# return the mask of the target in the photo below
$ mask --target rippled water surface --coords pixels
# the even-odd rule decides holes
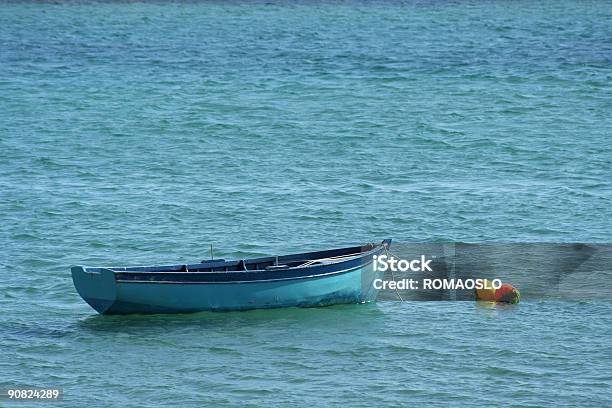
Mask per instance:
[[[468,302],[381,302],[371,305],[216,314],[98,317],[76,294],[69,275],[69,265],[150,264],[206,259],[212,242],[217,256],[236,257],[317,249],[393,237],[397,241],[483,241],[612,242],[612,6],[610,2],[503,2],[218,2],[174,3],[2,3],[0,11],[0,386],[63,386],[65,406],[140,406],[156,403],[171,406],[223,406],[426,405],[611,406],[612,302],[585,299],[533,298],[513,307],[488,307]]]

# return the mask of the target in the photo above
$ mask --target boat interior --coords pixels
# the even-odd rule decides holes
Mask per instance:
[[[359,257],[368,252],[390,241],[385,240],[381,243],[376,244],[372,243],[360,246],[313,252],[280,256],[276,256],[227,261],[223,259],[218,259],[204,260],[196,264],[186,264],[159,266],[148,266],[118,267],[106,268],[118,272],[214,272],[235,271],[246,272],[250,271],[284,269],[304,267],[334,263],[348,260]],[[93,272],[98,268],[86,268]]]

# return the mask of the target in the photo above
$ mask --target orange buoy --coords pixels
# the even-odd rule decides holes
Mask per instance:
[[[505,283],[500,288],[495,291],[495,301],[500,302],[514,304],[518,303],[520,300],[520,292],[513,286],[509,284]]]
[[[507,283],[503,284],[497,289],[494,288],[491,281],[484,279],[484,288],[475,290],[476,294],[476,300],[497,302],[514,304],[520,302],[520,292],[513,286]]]
[[[496,301],[495,294],[496,294],[496,290],[492,285],[491,281],[485,279],[484,282],[484,287],[481,289],[476,289],[476,300],[489,301]]]

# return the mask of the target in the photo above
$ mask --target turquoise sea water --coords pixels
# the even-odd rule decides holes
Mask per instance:
[[[216,314],[98,317],[76,294],[69,275],[69,265],[150,264],[206,259],[212,242],[217,256],[232,257],[319,249],[392,237],[397,241],[612,242],[612,6],[610,2],[530,1],[443,2],[218,2],[176,3],[2,3],[0,11],[0,386],[61,386],[65,392],[61,406],[327,406],[426,405],[611,406],[611,301],[535,296],[514,307],[488,307],[468,302],[381,302],[371,305]]]

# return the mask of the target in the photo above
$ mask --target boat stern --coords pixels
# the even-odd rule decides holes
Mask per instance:
[[[72,266],[71,270],[73,282],[78,293],[91,307],[101,314],[103,314],[109,310],[115,302],[117,297],[117,286],[115,280],[115,275],[112,270],[104,268],[88,268],[81,266]]]

